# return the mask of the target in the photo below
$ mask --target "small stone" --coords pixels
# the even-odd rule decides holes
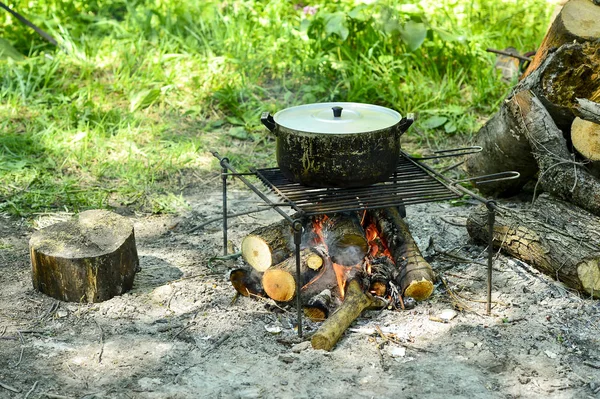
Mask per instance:
[[[291,351],[294,353],[299,353],[310,348],[311,347],[311,343],[309,341],[305,341],[295,345],[291,348]]]
[[[556,353],[546,350],[545,353],[550,359],[556,359],[558,355]]]
[[[275,325],[265,325],[265,330],[270,333],[273,334],[278,334],[282,332],[282,330],[281,326]]]
[[[458,314],[455,310],[451,309],[446,309],[441,311],[438,317],[444,321],[444,322],[448,322],[456,317]]]
[[[398,357],[404,357],[406,354],[406,348],[402,347],[393,347],[388,350],[390,356],[395,358]]]
[[[68,311],[61,309],[59,309],[56,313],[57,317],[62,318],[63,318],[68,316]]]
[[[290,354],[280,354],[278,357],[279,360],[285,363],[289,363],[287,364],[293,363],[296,359],[296,357],[294,355]]]
[[[518,375],[518,381],[522,384],[524,385],[530,382],[532,378],[520,375],[519,377]]]
[[[464,344],[464,345],[467,349],[471,349],[475,347],[476,345],[475,343],[468,341],[467,340]]]

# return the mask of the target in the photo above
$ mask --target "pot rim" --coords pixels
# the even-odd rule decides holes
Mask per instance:
[[[289,130],[312,134],[346,134],[369,133],[393,128],[401,122],[402,118],[401,114],[394,110],[377,105],[349,102],[326,102],[300,105],[278,111],[273,117],[276,124]],[[335,107],[341,113],[340,117],[334,114]]]

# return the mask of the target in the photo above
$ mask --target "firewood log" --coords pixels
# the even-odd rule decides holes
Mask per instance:
[[[259,272],[263,272],[273,265],[280,263],[291,255],[293,251],[293,231],[291,226],[287,220],[280,220],[282,221],[266,226],[260,227],[249,234],[242,240],[241,250],[244,260],[251,266]]]
[[[580,43],[568,43],[549,53],[534,70],[513,89],[507,100],[503,102],[498,113],[491,118],[477,134],[473,143],[482,147],[483,151],[468,158],[465,164],[468,175],[475,176],[513,170],[522,174],[519,179],[489,183],[477,186],[483,194],[498,196],[512,195],[534,177],[539,169],[535,158],[527,151],[531,147],[518,118],[518,106],[513,97],[524,91],[532,91],[547,110],[554,124],[568,138],[572,123],[576,115],[587,120],[593,119],[595,114],[588,112],[586,105],[600,100],[600,54],[600,41]]]
[[[276,265],[272,266],[264,271],[262,278],[262,286],[269,297],[277,301],[285,302],[290,300],[294,297],[296,290],[296,257],[292,256]],[[316,276],[318,270],[322,267],[324,262],[322,255],[312,248],[304,248],[300,253],[300,259],[301,275],[299,276],[301,285],[306,284]]]
[[[369,285],[369,292],[377,296],[382,297],[386,296],[388,282],[398,278],[398,269],[391,259],[386,256],[379,256],[371,260],[370,266]]]
[[[515,113],[526,138],[530,142],[533,154],[540,168],[539,182],[543,189],[592,213],[600,216],[600,181],[590,174],[586,169],[575,163],[572,154],[568,151],[566,141],[561,132],[553,122],[548,112],[534,94],[528,91],[524,91],[515,95],[516,107]]]
[[[600,218],[566,202],[561,201],[544,193],[535,202],[532,207],[525,205],[507,207],[501,206],[497,211],[494,227],[494,246],[502,248],[505,252],[530,264],[544,273],[563,282],[569,287],[596,298],[600,298]],[[486,244],[488,239],[487,209],[484,205],[471,212],[467,222],[467,228],[471,237]]]
[[[591,161],[600,161],[600,124],[584,120],[580,118],[576,118],[573,122],[571,129],[571,139],[573,146],[582,156]]]
[[[32,269],[33,288],[57,299],[72,302],[101,302],[122,294],[131,289],[139,264],[134,234],[133,224],[127,219],[112,212],[101,210],[89,210],[81,213],[72,220],[51,225],[35,232],[29,241]]]
[[[354,279],[348,283],[344,301],[340,307],[331,315],[323,323],[317,332],[311,337],[311,344],[314,349],[323,349],[329,351],[333,348],[348,327],[365,309],[372,308],[380,308],[385,306],[384,302],[374,297],[368,293],[363,292],[358,281]]]
[[[325,289],[320,293],[309,299],[306,304],[303,308],[305,316],[309,318],[312,322],[319,322],[323,321],[328,317],[331,304],[332,304],[332,294],[329,289]]]
[[[350,213],[342,213],[329,216],[325,223],[324,236],[331,257],[334,263],[346,266],[352,266],[360,263],[365,256],[368,250],[368,243],[361,222],[358,212],[352,212]]]
[[[422,256],[411,234],[408,226],[398,212],[397,208],[390,207],[390,208],[371,210],[367,213],[377,225],[381,233],[381,237],[390,251],[395,262],[398,272],[395,282],[400,286],[402,295],[411,297],[417,300],[423,300],[428,298],[432,294],[433,290],[434,273],[430,265]]]
[[[244,296],[258,296],[263,297],[265,294],[261,281],[261,274],[252,268],[241,268],[230,271],[230,281],[237,292]]]
[[[521,78],[526,77],[540,66],[542,62],[550,52],[566,43],[576,42],[581,43],[595,40],[600,37],[600,7],[594,5],[592,1],[588,0],[569,0],[563,7],[559,14],[555,17],[542,42],[538,49],[534,58]]]

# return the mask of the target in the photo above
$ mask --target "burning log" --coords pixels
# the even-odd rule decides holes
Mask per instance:
[[[251,266],[259,272],[263,272],[273,265],[276,265],[292,255],[293,247],[293,231],[291,225],[285,220],[266,226],[258,228],[246,236],[242,241],[241,250],[244,260]]]
[[[379,256],[371,260],[370,264],[369,285],[369,292],[377,296],[382,297],[386,296],[388,283],[394,280],[398,277],[398,270],[396,266],[390,258],[386,256]]]
[[[326,289],[320,293],[309,299],[307,303],[304,307],[304,315],[314,322],[321,322],[328,318],[330,307],[332,304],[333,299],[331,291],[332,290]]]
[[[494,246],[501,248],[510,255],[518,258],[578,291],[600,298],[600,218],[568,203],[544,194],[535,201],[532,207],[522,206],[515,208],[498,207],[494,228]],[[467,228],[471,237],[482,242],[488,243],[487,209],[484,205],[472,212],[467,222]]]
[[[401,294],[419,300],[427,299],[433,292],[434,273],[430,265],[422,256],[411,234],[408,226],[399,213],[397,208],[390,207],[384,209],[372,210],[368,212],[370,217],[377,226],[382,238],[390,252],[393,259],[398,270],[395,280],[401,288]]]
[[[360,263],[365,256],[368,250],[368,243],[358,213],[344,213],[332,215],[325,220],[324,233],[326,244],[333,262],[345,266],[352,266]]]
[[[294,297],[296,290],[296,258],[293,256],[280,263],[265,270],[262,279],[262,286],[269,297],[277,301],[285,302],[290,300]],[[300,259],[301,275],[297,278],[301,278],[301,285],[307,284],[311,280],[317,275],[317,271],[322,267],[324,262],[321,254],[317,253],[315,249],[306,248],[300,251]]]
[[[252,268],[241,268],[230,271],[230,281],[237,292],[244,296],[266,296],[262,285],[261,278],[261,274]]]
[[[73,220],[52,225],[35,232],[29,242],[31,258],[33,287],[38,290],[60,300],[74,302],[101,302],[122,294],[131,289],[139,263],[135,242],[133,224],[124,217],[111,212],[100,210],[89,210],[81,213]]]
[[[314,349],[323,349],[329,351],[333,348],[350,324],[367,308],[381,308],[385,306],[384,301],[374,297],[368,293],[363,292],[358,281],[354,279],[348,283],[344,301],[340,307],[328,318],[323,323],[317,332],[311,337],[311,344]]]

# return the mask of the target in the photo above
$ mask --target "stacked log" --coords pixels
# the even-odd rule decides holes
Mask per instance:
[[[519,192],[526,183],[537,177],[541,188],[594,213],[599,215],[600,208],[591,202],[598,197],[596,183],[590,182],[595,179],[586,167],[592,159],[587,149],[598,142],[593,133],[597,131],[593,125],[574,121],[576,117],[596,124],[600,123],[600,41],[600,7],[587,0],[570,0],[565,5],[552,24],[532,63],[499,110],[477,134],[474,144],[483,147],[483,151],[470,157],[466,163],[467,172],[472,176],[514,170],[521,174],[520,179],[486,184],[478,187],[484,195],[508,196]],[[559,183],[559,188],[553,191],[555,183]],[[571,151],[572,146],[576,148],[576,152]]]
[[[494,226],[494,246],[503,250],[510,255],[518,258],[530,264],[544,273],[562,282],[569,287],[592,297],[600,298],[600,218],[566,202],[544,194],[538,198],[532,206],[524,205],[498,208]],[[475,239],[484,243],[488,242],[487,207],[481,206],[470,215],[467,224],[468,233]]]

